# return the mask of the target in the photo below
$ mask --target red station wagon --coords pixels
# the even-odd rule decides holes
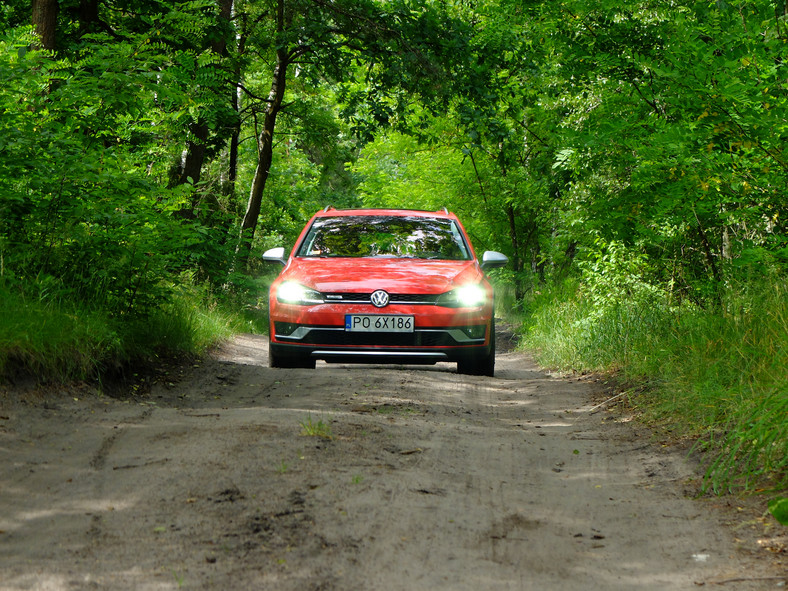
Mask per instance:
[[[302,232],[288,258],[281,247],[265,252],[263,259],[283,264],[284,268],[271,286],[269,298],[269,366],[315,368],[315,361],[365,363],[432,364],[439,362],[457,362],[458,373],[493,376],[495,360],[494,292],[483,271],[507,264],[506,256],[488,250],[479,261],[459,220],[453,213],[382,209],[337,210],[329,207],[313,216]]]

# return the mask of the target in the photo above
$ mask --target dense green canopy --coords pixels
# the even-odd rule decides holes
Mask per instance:
[[[0,13],[3,28],[0,151],[0,235],[5,281],[54,281],[78,298],[99,299],[120,313],[146,304],[169,275],[189,269],[222,286],[249,248],[273,234],[288,240],[311,211],[326,203],[435,207],[447,205],[470,219],[480,240],[511,255],[519,297],[536,281],[571,270],[576,261],[611,270],[700,303],[715,297],[730,276],[783,269],[786,263],[786,108],[783,67],[787,23],[778,3],[752,2],[517,2],[489,0],[475,2],[306,0],[80,1],[37,0],[7,4]]]

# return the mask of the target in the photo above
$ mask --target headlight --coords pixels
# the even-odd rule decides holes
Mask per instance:
[[[276,296],[278,301],[282,303],[300,305],[311,305],[324,303],[323,297],[321,293],[315,290],[310,289],[300,284],[289,281],[284,281],[277,289]]]
[[[469,284],[456,289],[441,295],[438,299],[437,304],[441,306],[450,307],[476,307],[484,305],[488,296],[483,286],[479,284]]]

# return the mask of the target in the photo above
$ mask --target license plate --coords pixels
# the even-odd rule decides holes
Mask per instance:
[[[381,332],[412,333],[414,330],[414,317],[405,315],[346,315],[345,324],[345,330],[351,332]]]

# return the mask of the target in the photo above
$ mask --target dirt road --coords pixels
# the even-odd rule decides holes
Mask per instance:
[[[678,450],[663,447],[618,415],[594,408],[600,391],[596,382],[551,377],[518,352],[501,354],[495,378],[459,376],[451,365],[417,368],[318,365],[316,370],[269,370],[263,337],[242,336],[207,360],[166,377],[149,391],[127,399],[67,393],[53,399],[20,401],[13,391],[0,397],[0,590],[142,589],[403,590],[679,590],[705,586],[722,589],[776,589],[785,585],[784,570],[775,560],[766,560],[726,522],[729,516],[719,499],[688,500],[693,469]]]

